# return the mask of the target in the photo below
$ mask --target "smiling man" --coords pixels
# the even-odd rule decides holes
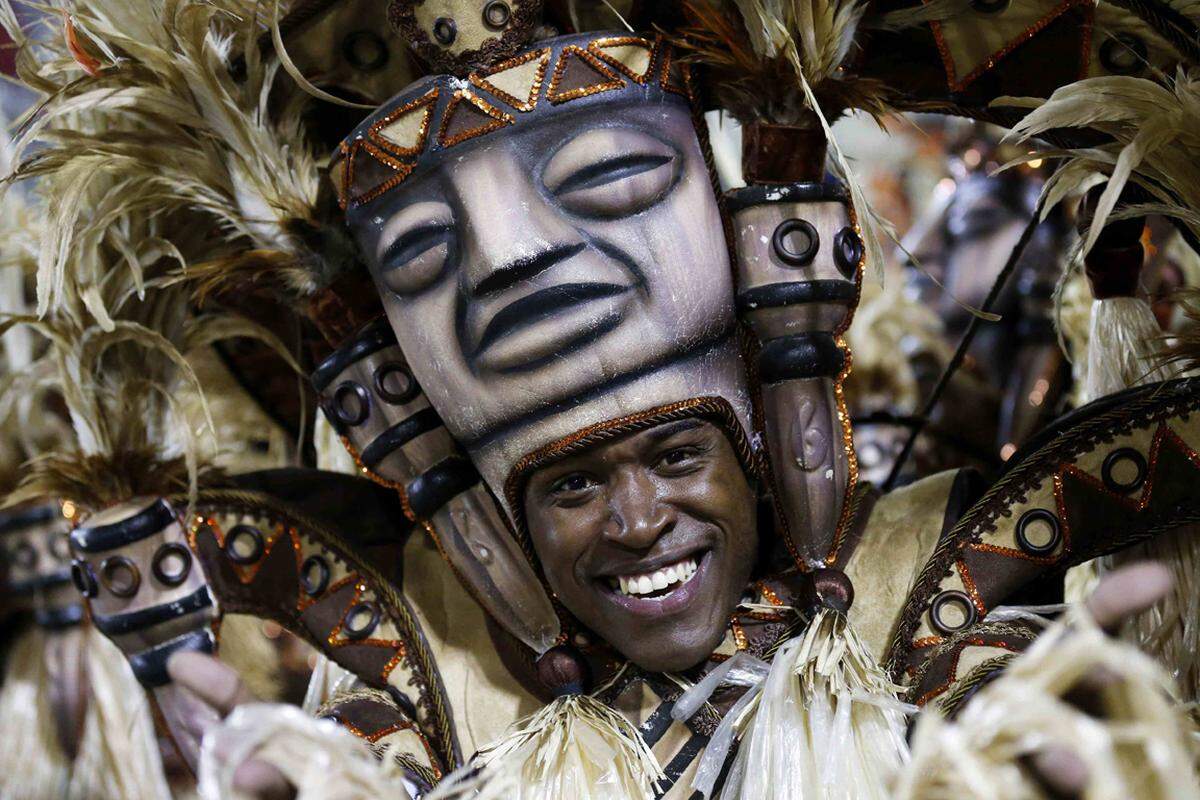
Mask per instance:
[[[905,755],[898,682],[906,682],[910,701],[951,712],[1037,634],[1031,624],[989,621],[989,612],[1047,571],[1114,547],[1106,531],[1140,535],[1121,498],[1101,496],[1102,476],[1072,484],[1075,469],[1103,473],[1110,440],[1081,424],[1012,472],[977,506],[978,486],[964,474],[938,475],[885,497],[855,482],[856,469],[840,383],[851,365],[842,337],[857,299],[866,253],[844,190],[822,178],[824,143],[797,137],[794,125],[757,125],[742,163],[754,185],[718,198],[690,81],[672,49],[660,38],[607,32],[512,42],[478,33],[480,20],[499,31],[538,4],[396,2],[396,15],[426,61],[454,71],[421,79],[373,114],[341,145],[329,170],[387,315],[342,345],[321,387],[323,404],[363,472],[401,491],[406,526],[425,531],[404,544],[403,594],[414,606],[412,625],[386,639],[354,580],[302,580],[302,612],[335,654],[360,656],[359,678],[382,691],[338,693],[321,711],[375,747],[403,758],[408,782],[423,791],[442,781],[489,781],[493,796],[651,798],[804,796],[881,797]],[[1169,397],[1119,423],[1133,432],[1111,459],[1146,460]],[[488,605],[501,583],[545,601]],[[513,617],[533,618],[542,606],[553,623],[524,638]],[[420,661],[421,674],[395,672],[396,658]],[[498,540],[522,569],[506,569]]]
[[[704,660],[721,643],[730,615],[745,591],[758,550],[755,495],[728,438],[713,422],[692,418],[664,424],[592,448],[543,467],[529,480],[524,499],[525,518],[539,559],[552,590],[572,614],[608,642],[622,643],[623,654],[641,666],[654,671],[683,671]]]

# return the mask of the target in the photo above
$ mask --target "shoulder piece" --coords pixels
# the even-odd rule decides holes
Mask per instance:
[[[1032,580],[1124,548],[1200,518],[1200,494],[1195,490],[1200,473],[1200,420],[1195,413],[1200,404],[1200,381],[1188,379],[1139,387],[1080,409],[1039,437],[1033,448],[1013,458],[1007,473],[968,511],[941,542],[919,576],[907,600],[886,661],[894,679],[912,678],[934,650],[984,619],[990,611]]]
[[[397,691],[413,705],[415,719],[439,756],[453,763],[456,746],[441,683],[428,646],[407,603],[390,581],[359,557],[342,539],[323,525],[294,513],[270,495],[256,492],[214,491],[201,494],[189,532],[189,542],[204,570],[221,613],[241,613],[272,620],[302,638],[373,689]]]
[[[377,756],[393,758],[406,777],[423,793],[431,790],[443,776],[440,761],[420,727],[413,720],[414,709],[410,706],[406,711],[404,698],[396,693],[367,689],[345,692],[337,695],[318,710],[318,716],[336,722],[351,733],[367,742]]]
[[[136,501],[104,512],[70,533],[75,556],[73,579],[85,597],[93,624],[124,652],[141,684],[156,697],[172,737],[187,736],[172,712],[180,707],[165,663],[181,649],[213,653],[220,645],[220,620],[229,612],[277,622],[372,688],[393,694],[412,717],[441,770],[458,764],[459,752],[444,689],[428,644],[412,610],[391,581],[358,549],[382,534],[389,519],[404,519],[383,500],[391,494],[364,479],[313,471],[283,471],[242,477],[255,488],[203,489],[186,517],[187,497]],[[190,764],[198,741],[179,742]],[[310,515],[305,508],[322,505]]]

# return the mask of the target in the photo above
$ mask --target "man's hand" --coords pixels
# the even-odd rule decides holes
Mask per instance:
[[[1086,605],[1088,611],[1100,627],[1111,634],[1115,633],[1127,619],[1153,606],[1167,594],[1172,586],[1172,578],[1169,571],[1160,564],[1147,562],[1122,568],[1102,578]],[[1051,745],[1029,758],[1029,765],[1038,780],[1057,797],[1070,798],[1081,796],[1088,785],[1089,776],[1086,765],[1070,748]],[[1095,681],[1097,686],[1102,685],[1106,677],[1097,675]]]
[[[218,718],[224,718],[239,705],[255,702],[255,698],[245,686],[236,670],[212,656],[191,652],[181,652],[172,656],[168,662],[167,669],[173,681],[188,690],[200,701],[216,712]],[[279,770],[271,764],[251,759],[240,765],[234,775],[234,786],[237,790],[260,800],[292,800],[296,792]],[[195,730],[198,737],[203,735],[204,730]]]

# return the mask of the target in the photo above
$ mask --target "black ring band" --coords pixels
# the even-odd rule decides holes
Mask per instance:
[[[85,527],[77,528],[70,533],[72,543],[79,551],[91,553],[108,551],[129,545],[147,538],[163,530],[176,521],[174,510],[165,500],[159,499],[150,506],[131,517],[109,525],[89,528]]]
[[[433,408],[429,407],[416,413],[386,430],[367,445],[360,454],[361,463],[369,469],[373,469],[394,451],[423,434],[442,426],[442,420]]]
[[[312,373],[310,381],[315,391],[321,393],[343,372],[355,363],[381,350],[397,345],[396,337],[386,318],[381,318],[368,325],[347,344],[327,357]]]
[[[188,633],[166,642],[158,646],[129,657],[129,662],[138,681],[144,688],[151,689],[169,684],[171,680],[166,667],[169,658],[177,652],[197,652],[211,654],[215,651],[215,641],[211,631],[206,628]]]
[[[815,332],[771,339],[763,344],[758,361],[760,381],[765,384],[773,384],[790,380],[831,377],[838,375],[845,366],[845,355],[831,333]]]
[[[857,296],[857,288],[854,283],[841,280],[815,280],[798,282],[768,284],[751,288],[739,294],[737,298],[737,310],[743,314],[760,309],[778,308],[811,303],[825,303],[852,304]]]
[[[213,603],[211,595],[207,587],[201,587],[182,599],[132,612],[102,616],[93,614],[93,621],[97,629],[107,636],[117,636],[141,631],[210,607]]]
[[[451,457],[444,460],[410,482],[406,487],[406,491],[410,508],[417,519],[427,519],[435,512],[447,504],[450,500],[478,483],[480,479],[478,472],[469,460],[459,457]]]

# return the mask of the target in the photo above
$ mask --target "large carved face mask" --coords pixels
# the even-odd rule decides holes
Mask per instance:
[[[745,442],[749,403],[735,332],[732,280],[727,241],[684,82],[666,47],[638,37],[586,35],[549,40],[465,81],[435,77],[413,86],[364,123],[343,146],[345,161],[335,166],[350,224],[365,254],[405,359],[431,404],[525,536],[521,487],[549,452],[557,456],[599,430],[616,435],[691,413],[717,415],[732,439]],[[709,504],[729,505],[714,513],[740,530],[754,503],[742,470],[736,470],[743,491],[714,492]],[[539,544],[549,585],[560,592],[567,583]],[[705,617],[725,616],[733,579],[726,577],[718,593],[720,614],[705,605]],[[606,636],[625,637],[590,618],[582,598],[578,607],[567,607]]]

